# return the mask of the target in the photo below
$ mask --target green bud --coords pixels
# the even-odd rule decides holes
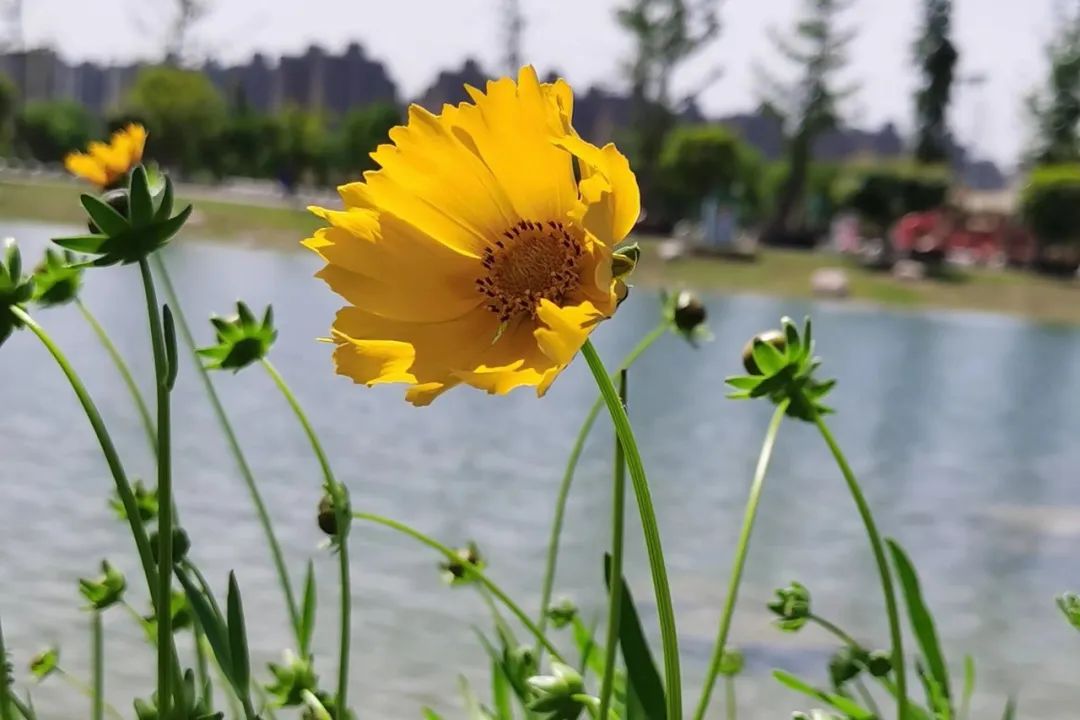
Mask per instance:
[[[211,322],[215,328],[217,344],[197,351],[199,355],[207,359],[207,369],[224,369],[238,371],[266,357],[277,336],[277,332],[274,327],[272,307],[268,306],[261,320],[258,320],[245,303],[237,302],[237,315],[230,318],[215,316],[211,317]]]
[[[190,539],[186,532],[181,528],[174,528],[172,531],[172,552],[174,564],[182,562],[190,549]],[[151,550],[155,563],[158,561],[159,536],[156,530],[150,534],[150,540]]]
[[[777,330],[770,330],[759,334],[752,338],[744,347],[742,353],[742,358],[743,366],[750,375],[761,376],[763,373],[754,357],[754,345],[759,342],[769,344],[782,353],[786,348],[786,339],[783,333]]]
[[[744,665],[744,656],[740,650],[733,648],[724,649],[720,662],[719,671],[722,675],[729,677],[734,677],[738,675],[742,672]]]
[[[574,720],[580,715],[585,705],[582,698],[585,690],[582,676],[572,667],[553,661],[551,665],[552,675],[531,676],[526,682],[533,695],[533,699],[528,706],[531,711],[543,714],[549,720]]]
[[[3,240],[0,248],[3,252],[0,256],[0,346],[9,337],[13,330],[22,326],[22,322],[12,311],[15,307],[20,307],[31,300],[34,294],[34,277],[23,277],[21,255],[13,239]]]
[[[101,195],[100,199],[111,208],[117,211],[122,217],[127,218],[129,214],[129,201],[128,188],[124,187],[109,190]],[[87,225],[90,233],[95,234],[103,233],[94,221],[92,217],[88,217]]]
[[[133,484],[133,492],[136,508],[140,519],[145,523],[150,521],[157,517],[159,508],[157,488],[149,488],[140,480],[136,479]],[[109,501],[109,505],[117,515],[120,520],[128,520],[126,510],[118,495],[114,495]]]
[[[578,612],[577,606],[568,598],[561,598],[558,603],[550,606],[547,611],[547,615],[553,626],[557,629],[561,629],[572,623]]]
[[[629,276],[634,270],[640,258],[641,253],[639,245],[636,242],[618,249],[612,254],[612,274],[615,279],[622,280]]]
[[[74,255],[67,251],[60,253],[48,248],[44,258],[35,270],[33,275],[35,288],[34,301],[44,307],[61,305],[72,301],[76,298],[81,287],[83,270]]]
[[[121,600],[126,587],[126,581],[122,573],[113,567],[106,559],[101,562],[102,575],[95,579],[79,579],[80,591],[90,604],[91,608],[100,611],[106,609]]]
[[[333,505],[333,501],[328,493],[319,500],[317,522],[319,527],[323,532],[332,537],[337,537],[337,515]]]
[[[775,590],[776,599],[766,606],[780,618],[775,623],[779,629],[789,632],[799,631],[806,623],[811,615],[810,592],[801,584],[793,581],[786,587]]]
[[[1069,623],[1073,627],[1080,630],[1080,595],[1073,593],[1065,593],[1056,598],[1057,605]]]
[[[275,703],[278,707],[298,707],[304,704],[303,692],[306,690],[317,694],[317,677],[310,661],[296,657],[293,653],[286,651],[282,665],[268,663],[269,670],[274,677],[274,682],[265,686],[270,695],[274,697]]]
[[[882,650],[876,650],[871,652],[867,658],[866,663],[867,668],[871,675],[879,678],[888,676],[892,669],[892,658],[889,652]]]
[[[474,578],[472,574],[472,570],[483,570],[485,564],[475,542],[471,541],[466,546],[455,551],[456,559],[440,563],[440,568],[444,582],[452,586],[467,584],[473,582]]]
[[[865,651],[857,650],[846,646],[835,652],[829,662],[829,668],[830,678],[835,688],[840,689],[845,684],[858,676],[863,669],[868,665],[869,656]]]
[[[174,589],[170,599],[170,611],[172,619],[172,629],[174,633],[192,627],[194,620],[194,616],[186,595],[182,590]],[[143,626],[148,639],[152,643],[156,642],[157,625],[155,612],[152,608],[151,613],[143,617]]]
[[[674,320],[676,327],[683,333],[692,333],[705,323],[707,316],[705,305],[692,293],[688,291],[682,291],[677,294],[675,299]]]
[[[42,681],[58,669],[59,663],[59,655],[60,651],[58,647],[51,647],[34,656],[30,661],[29,666],[30,672],[39,682]]]

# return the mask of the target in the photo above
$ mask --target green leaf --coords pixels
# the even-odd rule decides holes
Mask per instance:
[[[760,383],[762,378],[755,376],[732,376],[725,379],[725,383],[738,390],[752,390]]]
[[[513,720],[514,716],[511,703],[511,689],[502,664],[498,659],[493,659],[491,665],[492,695],[492,700],[497,717],[503,720]]]
[[[931,708],[945,714],[951,714],[949,701],[951,696],[947,667],[941,649],[931,613],[925,604],[916,572],[908,556],[895,540],[887,537],[886,542],[892,555],[894,565],[904,593],[910,621],[931,678],[940,689],[942,696],[936,705],[931,698]]]
[[[780,370],[785,364],[785,359],[781,353],[771,343],[763,341],[759,338],[754,338],[753,343],[752,354],[755,362],[759,370],[766,375],[770,375]]]
[[[174,388],[178,373],[178,357],[176,340],[175,323],[170,307],[165,303],[162,307],[163,334],[166,353],[166,363],[167,369],[166,386],[170,391]]]
[[[427,707],[422,709],[423,716],[423,720],[443,720],[443,717],[431,709]]]
[[[212,596],[208,602],[207,597],[210,593],[199,590],[185,572],[177,565],[176,575],[183,587],[196,618],[204,633],[224,674],[233,682],[233,678],[231,653],[225,624],[216,603],[212,604]]]
[[[814,687],[805,681],[791,674],[781,670],[774,670],[773,675],[776,680],[791,689],[825,703],[849,716],[853,720],[875,720],[874,714],[851,699],[840,695],[826,692]]]
[[[133,228],[142,228],[150,224],[153,220],[154,215],[153,200],[150,192],[148,179],[145,169],[140,165],[133,169],[130,178],[129,201],[130,223]]]
[[[1005,707],[1002,720],[1015,720],[1015,715],[1017,703],[1015,698],[1010,696]]]
[[[308,563],[302,604],[301,625],[299,633],[302,653],[306,655],[310,646],[315,624],[317,599],[316,594],[316,582],[314,572],[313,563],[310,559]]]
[[[468,720],[490,720],[489,714],[485,713],[479,701],[467,679],[463,675],[459,677],[459,687],[463,699]]]
[[[241,596],[236,577],[234,572],[230,572],[227,599],[227,624],[229,639],[229,644],[235,683],[242,692],[242,697],[246,697],[250,687],[250,662],[243,609]]]
[[[157,223],[152,224],[140,231],[142,235],[146,240],[148,244],[154,247],[159,247],[162,245],[180,230],[186,222],[193,209],[191,205],[188,205],[175,216],[167,220]]]
[[[797,328],[791,318],[785,316],[780,320],[785,334],[786,344],[786,353],[789,358],[797,362],[802,356],[801,342]]]
[[[598,645],[595,640],[595,629],[596,621],[594,620],[592,628],[588,628],[579,617],[575,617],[572,622],[574,641],[578,648],[580,655],[579,671],[584,675],[587,668],[597,677],[603,677],[605,668],[603,648]]]
[[[157,209],[154,215],[154,221],[159,222],[163,221],[170,217],[172,213],[174,199],[173,186],[170,178],[166,176],[164,182],[163,190],[160,196]]]
[[[974,658],[970,655],[966,655],[964,659],[964,675],[962,693],[960,703],[960,716],[961,720],[967,720],[971,699],[974,693],[976,677],[976,671]]]
[[[131,227],[127,219],[111,206],[97,197],[83,193],[80,197],[80,202],[95,225],[105,234],[109,236],[119,235],[129,231]]]
[[[648,646],[638,613],[637,613],[629,586],[623,577],[620,610],[619,643],[626,666],[628,691],[636,695],[651,720],[665,720],[667,716],[664,687]],[[610,556],[605,555],[605,581],[610,593]]]
[[[93,254],[97,254],[103,245],[108,239],[106,235],[93,234],[55,238],[51,241],[63,248],[77,252]]]

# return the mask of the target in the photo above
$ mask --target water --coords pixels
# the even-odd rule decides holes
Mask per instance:
[[[1080,643],[1053,606],[1053,594],[1080,585],[1080,491],[1075,470],[1080,463],[1080,332],[976,314],[900,314],[879,309],[718,295],[707,301],[716,341],[696,351],[672,337],[653,346],[631,377],[631,409],[651,477],[678,613],[689,705],[695,700],[715,629],[746,491],[770,407],[724,400],[723,376],[736,371],[745,338],[787,314],[813,313],[826,371],[840,378],[832,422],[886,533],[901,539],[917,564],[958,682],[964,652],[978,659],[977,717],[999,716],[1007,694],[1017,692],[1024,718],[1064,718],[1078,700],[1074,674]],[[401,519],[454,545],[475,538],[489,558],[491,575],[527,608],[536,608],[552,503],[571,441],[595,393],[586,369],[576,362],[541,402],[524,389],[501,399],[457,389],[424,410],[404,404],[399,388],[362,389],[331,373],[328,347],[319,343],[339,302],[312,274],[318,262],[307,254],[185,243],[169,249],[168,261],[190,317],[197,320],[243,297],[256,308],[273,301],[281,335],[272,357],[312,415],[356,506]],[[128,535],[104,502],[113,485],[89,429],[59,371],[32,335],[22,332],[0,350],[3,408],[0,418],[0,613],[21,680],[28,657],[52,641],[62,644],[62,666],[76,676],[88,674],[88,622],[76,586],[106,556],[128,574],[132,602],[143,608],[145,595]],[[813,703],[780,688],[768,674],[779,666],[824,682],[824,661],[834,645],[816,630],[786,636],[773,628],[764,606],[773,589],[795,578],[812,588],[815,611],[839,622],[868,644],[885,645],[887,636],[874,565],[843,481],[811,427],[785,423],[763,500],[733,635],[748,657],[738,696],[745,718],[784,717]],[[459,671],[486,694],[486,662],[469,625],[488,625],[476,594],[442,586],[430,551],[383,529],[359,525],[354,532],[354,699],[368,718],[418,718],[421,705],[454,709]],[[249,499],[189,364],[182,369],[175,397],[175,478],[184,523],[195,541],[192,553],[222,593],[228,569],[236,568],[244,591],[256,668],[277,657],[288,642],[283,604]],[[313,521],[321,477],[298,426],[264,372],[255,368],[215,377],[267,499],[298,587],[306,558],[314,555],[319,582],[318,662],[326,687],[335,682],[336,568]],[[610,439],[602,429],[588,446],[571,499],[557,586],[592,616],[602,605],[601,558],[607,540]],[[39,319],[68,352],[106,416],[133,476],[152,477],[153,467],[137,417],[113,368],[74,308],[38,312]],[[91,272],[84,296],[150,391],[151,364],[137,272],[130,267]],[[128,615],[117,609],[107,615],[108,697],[127,711],[129,697],[151,693],[153,657]],[[610,362],[627,352],[656,322],[656,298],[640,290],[595,337]],[[54,677],[34,694],[45,718],[87,715],[85,700]],[[644,613],[652,614],[649,574],[634,517],[630,518],[628,576]],[[0,235],[17,235],[34,259],[55,229],[0,221]],[[209,341],[210,325],[197,322],[198,334]]]

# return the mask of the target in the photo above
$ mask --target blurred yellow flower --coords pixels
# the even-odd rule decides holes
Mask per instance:
[[[113,185],[122,178],[141,161],[147,134],[143,126],[138,124],[130,124],[112,135],[109,143],[91,142],[86,153],[78,152],[69,153],[65,158],[65,166],[68,171],[104,189]]]
[[[595,325],[613,313],[617,303],[611,252],[638,220],[640,200],[636,180],[625,157],[611,143],[601,149],[581,139],[571,127],[573,92],[564,80],[541,85],[532,67],[523,67],[516,83],[510,77],[487,83],[486,92],[466,87],[474,103],[446,106],[438,116],[412,105],[406,125],[392,129],[388,143],[371,155],[381,169],[364,173],[364,180],[339,187],[345,210],[310,209],[330,224],[303,242],[328,262],[318,275],[350,304],[338,312],[332,330],[336,371],[362,384],[408,383],[407,400],[423,406],[450,388],[462,383],[500,395],[520,386],[535,386],[540,396],[575,355]]]

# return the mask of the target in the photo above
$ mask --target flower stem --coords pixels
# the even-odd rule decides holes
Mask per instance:
[[[102,418],[81,380],[65,356],[46,331],[21,308],[15,307],[10,310],[28,329],[36,335],[53,357],[71,385],[92,427],[114,480],[118,494],[125,511],[152,599],[156,603],[158,590],[156,569],[147,532],[140,515],[133,492],[118,454]]]
[[[504,605],[543,646],[555,660],[562,662],[562,658],[555,647],[544,635],[537,626],[521,608],[497,585],[492,581],[477,567],[465,561],[451,548],[403,523],[375,514],[363,512],[357,512],[352,515],[356,519],[381,525],[408,536],[436,551],[452,562],[459,563],[464,562],[469,573],[489,592]]]
[[[138,412],[152,451],[156,457],[157,449],[157,441],[155,425],[145,400],[137,384],[129,367],[103,327],[80,298],[76,298],[75,303],[86,321],[90,326],[115,365],[123,380],[130,394]]]
[[[154,255],[155,269],[160,279],[181,335],[194,359],[194,363],[216,416],[254,504],[258,518],[263,530],[279,580],[298,647],[301,642],[301,621],[299,607],[296,601],[281,547],[275,533],[267,508],[259,490],[253,473],[240,446],[239,441],[209,375],[196,352],[197,346],[164,263],[159,256]]]
[[[815,411],[812,417],[822,437],[835,459],[844,477],[865,527],[878,569],[888,618],[892,647],[892,666],[896,676],[896,684],[897,714],[898,720],[907,720],[906,671],[904,661],[902,634],[893,582],[881,539],[870,509],[857,480],[844,455],[819,413]]]
[[[623,592],[624,521],[625,511],[625,487],[626,465],[622,443],[616,435],[614,456],[612,518],[612,547],[608,582],[609,586],[609,601],[606,636],[604,673],[601,684],[599,718],[607,718],[609,710],[615,675],[616,655],[620,637],[621,607]],[[624,368],[619,375],[619,396],[622,406],[626,406],[627,372]]]
[[[582,351],[607,406],[620,441],[623,446],[639,511],[652,577],[663,648],[667,707],[667,720],[680,720],[682,713],[680,666],[674,613],[658,527],[647,478],[629,419],[606,369],[590,340],[585,341]]]
[[[197,621],[193,623],[194,649],[196,661],[196,670],[200,696],[204,701],[208,712],[213,712],[213,693],[211,689],[211,678],[209,672],[207,653],[205,645],[205,633]]]
[[[743,521],[737,544],[725,601],[712,656],[703,687],[701,696],[694,715],[694,720],[701,720],[705,717],[713,689],[722,664],[747,554],[768,467],[781,423],[788,406],[788,401],[784,400],[776,408],[765,435],[745,508]]]
[[[92,720],[103,720],[104,714],[104,661],[102,613],[95,609],[92,613],[91,631],[92,637],[92,667],[93,689],[93,699]]]
[[[815,623],[825,630],[833,635],[846,645],[855,650],[863,650],[862,646],[844,630],[830,621],[815,614],[811,614],[807,616],[807,620]]]
[[[14,695],[11,684],[12,677],[8,671],[7,660],[7,652],[3,637],[2,624],[0,624],[0,720],[13,720],[12,705],[11,699]]]
[[[276,367],[267,358],[262,358],[261,363],[279,389],[294,412],[310,442],[324,475],[324,489],[332,496],[337,522],[337,544],[341,590],[340,605],[339,670],[336,703],[340,717],[346,717],[351,629],[351,587],[348,536],[350,521],[346,488],[336,480],[327,456],[315,431],[301,405]],[[308,648],[301,648],[305,654]]]
[[[170,687],[172,668],[172,631],[171,598],[173,555],[172,535],[174,518],[171,473],[169,370],[161,319],[161,309],[157,301],[152,275],[147,261],[144,257],[139,263],[145,295],[154,360],[157,403],[157,487],[160,510],[158,520],[158,595],[156,604],[158,649],[158,708],[160,717],[170,717],[171,696]]]
[[[725,685],[726,707],[726,720],[736,720],[737,716],[737,708],[735,688],[735,678],[730,676],[726,676],[724,681]]]
[[[598,397],[590,409],[578,433],[571,451],[558,492],[548,548],[541,597],[541,602],[538,625],[542,632],[546,632],[548,620],[547,614],[550,605],[556,571],[560,540],[568,497],[578,463],[588,437],[603,405],[603,397]],[[658,339],[666,333],[669,324],[665,321],[648,333],[618,366],[618,370],[629,369],[638,358]],[[542,650],[538,644],[536,651],[538,660]]]
[[[95,689],[82,680],[68,672],[64,668],[57,666],[55,670],[56,674],[66,682],[70,687],[91,700],[92,704],[96,704]],[[114,707],[108,703],[102,702],[103,712],[115,720],[124,720],[122,714]]]

